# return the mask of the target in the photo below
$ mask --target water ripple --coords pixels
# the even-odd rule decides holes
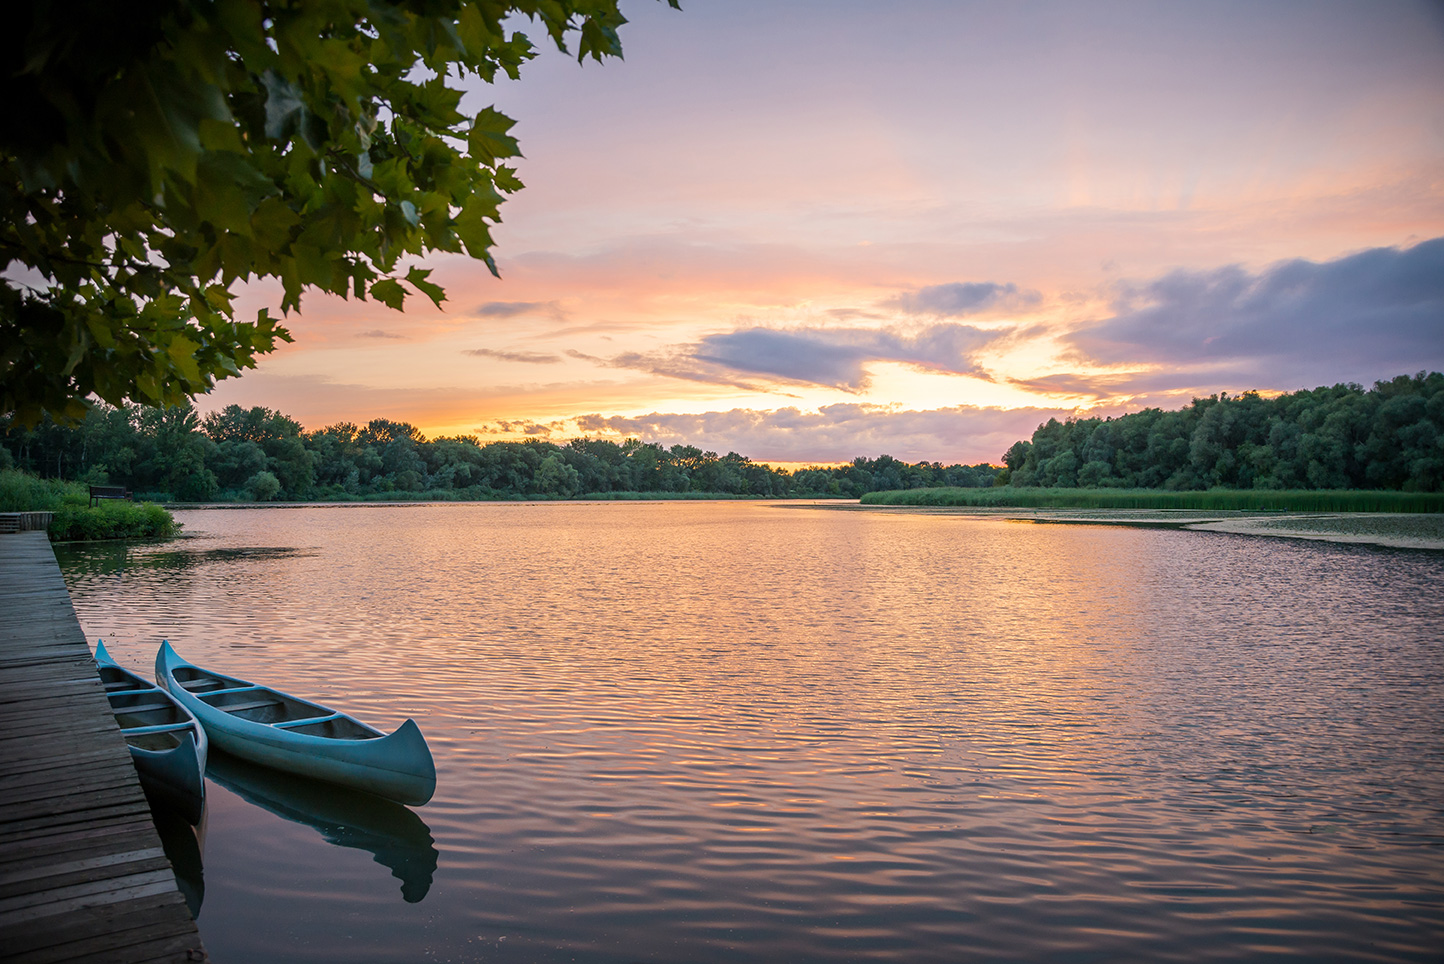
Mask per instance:
[[[302,509],[180,513],[190,537],[174,544],[62,548],[62,564],[84,626],[126,664],[147,667],[162,636],[189,658],[342,706],[382,728],[416,717],[437,757],[439,789],[399,851],[387,836],[345,837],[286,819],[221,788],[212,795],[201,931],[217,959],[282,961],[1183,960],[1437,961],[1444,933],[1444,556],[1189,532],[1041,526],[960,517],[804,512],[742,503]]]

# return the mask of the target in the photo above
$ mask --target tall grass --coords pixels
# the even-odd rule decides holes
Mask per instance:
[[[0,474],[0,512],[47,511],[53,513],[48,532],[51,541],[69,541],[126,538],[169,537],[179,531],[180,526],[166,509],[152,503],[106,500],[93,507],[89,503],[89,490],[85,484],[58,480],[46,480],[15,470],[2,470]]]
[[[1374,490],[1237,490],[1173,491],[1149,489],[1016,488],[1005,486],[993,488],[935,488],[873,492],[862,497],[861,502],[868,505],[892,505],[1104,509],[1172,509],[1213,511],[1236,510],[1311,512],[1385,512],[1430,513],[1444,512],[1444,494]]]
[[[51,480],[43,480],[35,476],[12,469],[0,470],[0,512],[52,511],[61,501],[69,489],[74,488],[89,492],[77,483],[68,483]]]

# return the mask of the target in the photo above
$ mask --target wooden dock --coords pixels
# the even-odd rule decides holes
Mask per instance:
[[[0,534],[0,962],[83,962],[114,964],[204,961],[208,958],[162,847],[124,741],[114,719],[45,531]]]

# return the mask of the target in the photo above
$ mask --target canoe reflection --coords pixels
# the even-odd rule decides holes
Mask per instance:
[[[316,829],[329,844],[368,851],[400,881],[402,897],[409,903],[419,903],[428,893],[439,858],[429,827],[415,812],[397,803],[360,792],[263,767],[214,749],[207,767],[207,777],[243,799],[281,817]]]
[[[202,808],[199,818],[193,825],[190,815],[173,808],[153,804],[151,810],[152,819],[161,841],[163,850],[173,869],[179,890],[183,896],[193,919],[198,918],[204,896],[202,850],[204,845],[206,822],[206,810]]]

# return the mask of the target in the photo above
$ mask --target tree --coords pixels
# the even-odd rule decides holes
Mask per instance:
[[[257,501],[269,501],[277,496],[282,488],[280,481],[270,471],[259,471],[246,482],[246,489],[252,500]]]
[[[1177,489],[1226,488],[1284,489],[1353,488],[1438,491],[1444,483],[1444,373],[1420,373],[1377,383],[1368,391],[1353,383],[1264,398],[1257,392],[1196,398],[1182,410],[1166,412],[1153,408],[1112,419],[1050,420],[1037,429],[1030,441],[1018,441],[1004,454],[1005,473],[999,477],[1017,486],[1111,486]]]
[[[560,452],[555,452],[543,458],[537,468],[534,478],[534,485],[540,493],[568,498],[577,494],[580,482],[578,471],[562,459]]]
[[[440,304],[445,294],[411,258],[433,252],[464,252],[495,269],[490,232],[503,199],[523,186],[506,160],[520,155],[510,119],[488,107],[471,118],[460,112],[456,81],[473,76],[490,83],[499,70],[512,78],[537,49],[523,32],[507,33],[508,18],[528,17],[563,51],[574,36],[577,59],[620,56],[618,0],[148,0],[131,2],[32,0],[16,9],[0,38],[0,263],[10,267],[0,289],[0,410],[31,426],[46,412],[72,423],[84,415],[93,394],[118,407],[130,400],[162,407],[180,403],[248,367],[291,335],[263,308],[252,322],[235,319],[231,289],[236,281],[272,277],[282,283],[281,312],[299,311],[303,290],[374,299],[400,310],[410,289]]]

